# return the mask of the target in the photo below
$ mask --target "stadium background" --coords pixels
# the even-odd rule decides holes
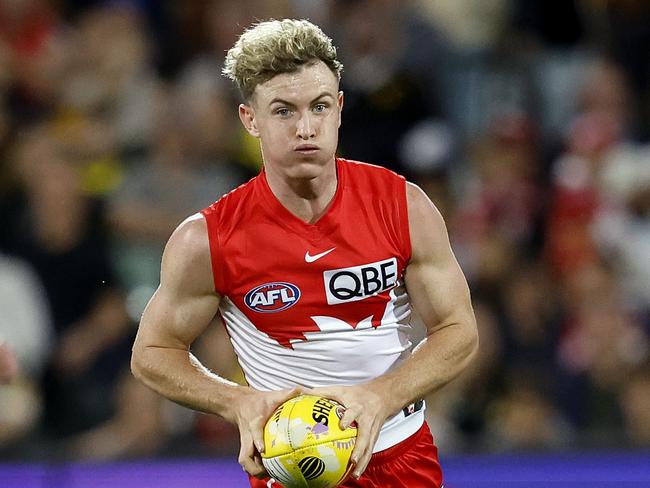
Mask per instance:
[[[173,0],[3,0],[0,4],[0,335],[18,355],[21,376],[9,386],[0,386],[0,486],[72,488],[140,480],[138,486],[174,486],[174,475],[195,486],[236,486],[218,479],[236,468],[237,432],[225,422],[172,405],[138,385],[128,374],[129,350],[140,312],[157,284],[161,250],[172,229],[185,217],[257,173],[259,160],[256,142],[243,133],[236,115],[237,95],[218,72],[225,53],[245,25],[258,18],[309,17],[333,37],[345,66],[343,86],[346,96],[339,154],[384,165],[417,182],[440,208],[448,224],[452,244],[471,285],[482,343],[479,359],[465,376],[428,400],[428,417],[453,486],[518,486],[517,482],[574,480],[589,486],[624,480],[628,486],[650,486],[650,144],[650,3],[644,0],[281,0],[277,1]],[[196,354],[215,372],[242,381],[221,326],[216,323],[196,346]]]

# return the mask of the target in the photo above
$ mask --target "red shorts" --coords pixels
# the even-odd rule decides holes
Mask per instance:
[[[366,469],[358,481],[350,477],[340,488],[442,488],[442,473],[438,458],[438,453],[426,421],[417,432],[408,438],[392,447],[374,454]],[[274,481],[269,483],[270,479],[262,480],[250,477],[251,488],[282,488],[280,484]]]

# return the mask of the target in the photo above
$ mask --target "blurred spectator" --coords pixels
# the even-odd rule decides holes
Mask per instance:
[[[637,108],[640,112],[640,122],[635,135],[647,141],[650,136],[650,58],[646,55],[650,49],[650,4],[644,0],[618,0],[620,1],[592,2],[596,7],[601,9],[601,13],[609,30],[603,36],[606,40],[611,41],[611,51],[625,71],[631,82],[633,93],[638,101]]]
[[[14,352],[4,341],[0,343],[0,384],[8,384],[18,375],[18,367]]]
[[[133,330],[126,316],[123,297],[113,280],[101,204],[82,193],[77,168],[66,149],[65,143],[54,136],[48,125],[32,128],[21,135],[16,151],[17,163],[24,190],[24,198],[5,229],[9,237],[7,250],[29,262],[40,276],[52,311],[54,330],[53,349],[46,359],[46,370],[41,386],[45,401],[43,422],[45,442],[74,442],[74,437],[113,419],[129,418],[129,424],[122,421],[117,451],[103,451],[103,455],[115,456],[134,448],[127,440],[132,438],[134,443],[147,441],[146,436],[139,436],[155,415],[132,408],[142,400],[137,395],[151,395],[146,389],[137,387],[127,390],[128,402],[114,398],[114,389],[133,380],[126,372]],[[75,455],[91,456],[103,444],[97,440],[94,450],[72,450]],[[136,422],[140,429],[134,430],[131,422]]]
[[[126,1],[107,6],[100,6],[83,13],[78,22],[78,26],[71,33],[71,43],[76,47],[70,51],[69,67],[61,96],[61,105],[83,114],[100,115],[108,122],[118,145],[124,151],[139,151],[148,139],[152,128],[159,87],[159,82],[152,71],[151,48],[138,10],[129,6]]]
[[[624,287],[626,307],[643,317],[650,309],[650,270],[647,257],[650,247],[650,225],[647,196],[650,186],[650,150],[634,141],[639,114],[631,102],[633,96],[627,79],[621,68],[612,62],[601,61],[594,64],[587,74],[580,98],[580,113],[573,124],[569,137],[569,150],[556,164],[557,195],[550,221],[561,226],[568,225],[567,230],[574,233],[573,242],[581,256],[577,261],[588,260],[587,255],[604,257],[615,267],[619,284]],[[572,252],[569,258],[575,261],[576,256]]]
[[[38,387],[42,371],[51,346],[52,333],[49,312],[41,284],[34,272],[24,261],[0,254],[0,384],[7,384],[0,387],[0,452],[27,435],[35,429],[40,418],[42,407],[42,398]]]
[[[603,191],[609,203],[608,207],[598,214],[594,222],[593,231],[594,240],[600,253],[608,259],[616,269],[620,283],[624,290],[624,299],[627,306],[641,317],[650,318],[650,262],[647,258],[650,254],[650,146],[635,146],[627,144],[609,153],[602,168],[601,177]]]
[[[474,283],[496,292],[494,285],[505,279],[511,272],[518,255],[534,251],[538,223],[544,204],[540,177],[541,173],[535,127],[524,114],[512,113],[496,118],[487,134],[471,146],[468,172],[463,175],[462,200],[456,213],[450,222],[450,230],[459,260]]]
[[[97,199],[101,199],[114,190],[122,182],[126,164],[121,156],[116,134],[111,121],[105,118],[73,111],[59,113],[51,121],[52,135],[58,139],[65,142],[65,150],[68,158],[74,160],[81,190],[84,194]]]
[[[552,358],[557,347],[563,305],[560,300],[551,280],[543,266],[538,262],[528,262],[514,267],[509,280],[504,280],[500,301],[500,308],[502,316],[504,348],[503,358],[510,370],[525,370],[529,372],[531,381],[551,385],[557,372]]]
[[[354,2],[334,2],[334,18],[341,19],[337,26],[340,30],[338,41],[345,70],[342,82],[345,95],[345,109],[342,116],[343,130],[340,137],[340,150],[345,157],[382,164],[404,173],[410,171],[402,157],[407,153],[398,151],[400,141],[409,131],[425,120],[436,115],[437,95],[431,88],[425,90],[417,73],[409,63],[409,59],[416,51],[410,49],[409,26],[409,12],[398,2],[391,0],[382,0],[380,7],[376,2],[363,0]],[[373,144],[363,143],[364,135],[369,133],[373,134]]]
[[[423,14],[430,23],[444,30],[445,36],[455,46],[465,51],[473,51],[488,50],[494,47],[500,40],[506,27],[511,8],[507,0],[499,0],[488,2],[473,0],[439,0],[435,2],[424,0],[412,0],[416,12]]]
[[[45,0],[17,0],[0,3],[0,60],[5,61],[0,64],[0,87],[6,84],[9,91],[12,113],[21,121],[40,114],[51,106],[62,72],[61,63],[65,55],[59,34],[60,24],[56,13]]]
[[[125,175],[124,182],[111,197],[110,218],[117,241],[117,262],[123,282],[133,298],[132,319],[137,320],[146,302],[158,285],[159,264],[164,244],[173,230],[183,219],[214,201],[244,181],[244,172],[230,161],[229,153],[232,142],[238,133],[234,111],[230,114],[225,107],[227,98],[215,71],[204,65],[198,65],[188,70],[177,86],[158,105],[159,112],[150,149],[145,159],[133,163]]]
[[[576,268],[564,281],[563,298],[566,311],[557,353],[561,376],[562,390],[560,399],[564,408],[574,425],[596,435],[621,428],[622,419],[617,397],[629,374],[647,359],[649,352],[648,334],[624,308],[614,275],[604,265],[597,263]]]
[[[118,293],[114,290],[101,231],[101,210],[99,204],[82,195],[75,165],[66,159],[63,144],[47,133],[46,127],[33,130],[24,136],[18,149],[20,169],[24,184],[25,198],[23,205],[14,215],[15,220],[8,230],[10,237],[9,251],[24,258],[33,265],[43,281],[52,309],[56,334],[56,345],[49,363],[45,385],[46,391],[48,426],[61,433],[71,433],[83,427],[92,411],[84,412],[84,401],[75,401],[77,395],[88,395],[88,391],[73,383],[92,371],[93,365],[105,349],[116,343],[128,330],[128,325],[120,309],[121,305]]]
[[[556,161],[553,168],[553,195],[548,217],[548,249],[551,262],[557,272],[564,274],[575,268],[598,259],[598,252],[592,233],[592,226],[598,217],[611,204],[602,185],[602,171],[609,155],[614,153],[626,140],[631,122],[627,89],[619,69],[610,63],[598,62],[590,70],[581,91],[579,111],[569,128],[565,152]]]
[[[526,370],[522,368],[507,379],[505,393],[496,399],[493,409],[493,417],[490,422],[489,436],[491,443],[490,448],[496,450],[508,450],[513,451],[549,449],[566,447],[571,437],[571,430],[559,411],[553,403],[547,387],[537,381],[532,381]]]
[[[646,361],[637,367],[629,379],[623,386],[619,400],[623,414],[626,435],[631,444],[637,447],[642,447],[646,448],[650,446],[650,409],[647,408],[650,403],[650,363]]]

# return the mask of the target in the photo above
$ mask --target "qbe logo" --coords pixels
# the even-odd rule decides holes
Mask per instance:
[[[323,275],[327,300],[329,305],[358,301],[382,292],[395,286],[397,282],[397,261],[395,257],[389,259],[372,263],[351,267],[325,271]]]
[[[278,312],[286,309],[296,304],[300,298],[301,294],[300,289],[296,286],[290,283],[282,282],[273,282],[260,285],[247,292],[244,297],[244,301],[248,308],[257,312],[268,313]]]

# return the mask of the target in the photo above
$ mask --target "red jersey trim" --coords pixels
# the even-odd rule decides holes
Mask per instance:
[[[218,222],[215,213],[214,205],[212,205],[200,211],[204,217],[207,227],[210,252],[210,258],[212,267],[214,287],[216,292],[223,296],[226,288],[223,280],[224,276],[224,271],[221,265],[221,261],[219,258],[219,249],[222,248]]]
[[[412,248],[410,234],[408,203],[408,195],[407,182],[404,178],[403,191],[399,194],[400,201],[398,206],[404,245],[405,267],[409,264],[412,256]]]

